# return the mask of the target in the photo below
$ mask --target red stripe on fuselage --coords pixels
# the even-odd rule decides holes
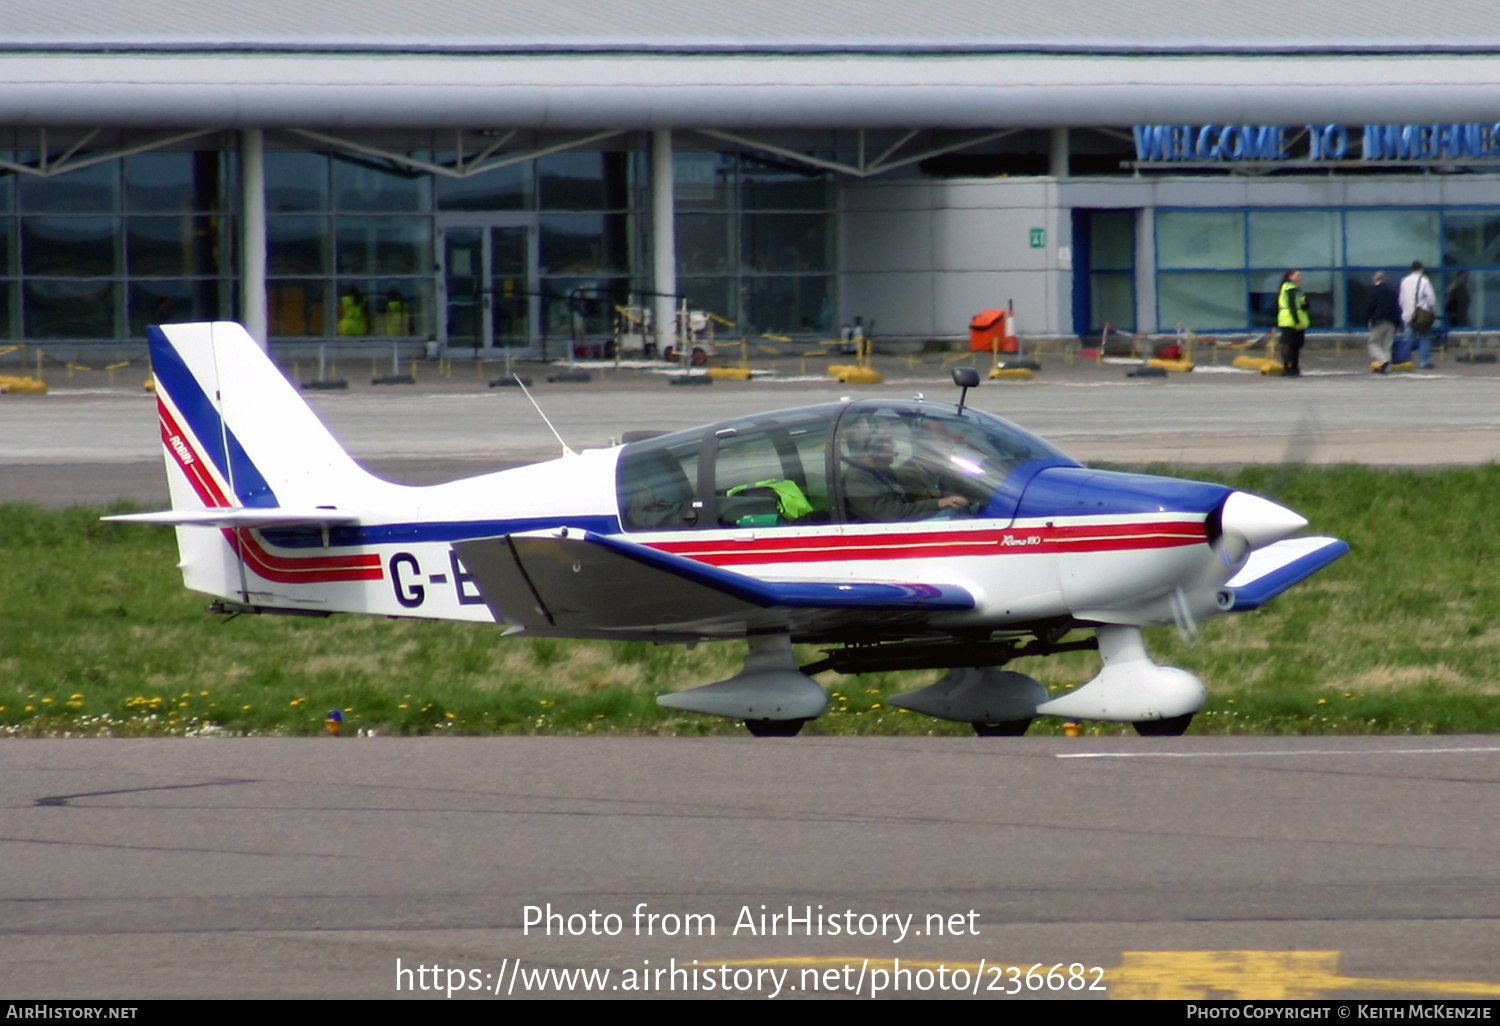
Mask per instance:
[[[339,556],[281,557],[266,551],[249,529],[221,529],[232,549],[259,577],[280,583],[322,583],[384,579],[379,554],[352,554]],[[201,501],[209,508],[226,508],[232,505],[207,468],[206,464],[158,396],[158,407],[163,443],[168,452],[175,458]]]
[[[1048,554],[1169,548],[1203,543],[1208,539],[1203,521],[1175,521],[1171,522],[1074,525],[980,531],[919,532],[787,537],[763,536],[738,542],[732,539],[653,542],[651,547],[717,566],[987,556],[1010,554]]]

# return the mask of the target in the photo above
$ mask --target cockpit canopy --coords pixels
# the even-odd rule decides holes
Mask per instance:
[[[1078,466],[1053,446],[1007,421],[974,410],[918,401],[866,400],[757,415],[627,444],[619,460],[617,482],[621,524],[629,532],[815,525],[825,523],[882,523],[927,520],[1011,517],[1027,480],[1045,466]]]

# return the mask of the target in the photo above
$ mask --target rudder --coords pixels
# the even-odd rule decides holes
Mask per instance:
[[[255,508],[310,507],[348,501],[384,484],[357,466],[243,327],[233,321],[152,326],[147,331],[168,463],[186,467],[184,447],[208,464],[187,476],[194,489],[180,498],[206,506],[235,505]],[[174,493],[173,508],[184,508]]]

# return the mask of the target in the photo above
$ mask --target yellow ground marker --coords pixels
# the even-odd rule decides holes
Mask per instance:
[[[827,375],[834,378],[843,383],[868,384],[881,384],[884,377],[877,371],[872,368],[855,364],[848,365],[840,364],[828,366]]]
[[[1122,965],[1104,973],[1114,999],[1187,999],[1210,998],[1251,999],[1310,999],[1341,991],[1377,991],[1399,994],[1436,994],[1472,997],[1500,997],[1500,983],[1349,976],[1339,972],[1340,951],[1172,951],[1122,952]]]
[[[1259,358],[1243,355],[1235,357],[1232,364],[1235,368],[1257,370],[1263,375],[1278,376],[1282,374],[1284,368],[1281,362],[1272,358]]]
[[[21,376],[0,376],[0,392],[12,394],[46,394],[48,389],[44,382],[36,378]]]
[[[1484,998],[1500,997],[1500,983],[1450,980],[1365,977],[1340,973],[1340,951],[1229,950],[1225,951],[1125,951],[1118,966],[1104,968],[1103,981],[1113,999],[1169,999],[1298,1000],[1320,998],[1336,992],[1378,992],[1394,994]],[[846,965],[866,965],[865,956],[789,956],[722,961],[730,967],[813,969],[841,968]],[[900,959],[901,968],[978,972],[982,969],[979,961]],[[1024,976],[1036,960],[984,960],[986,974],[996,967],[1018,966]],[[868,958],[867,969],[894,970],[894,958]],[[1043,974],[1053,966],[1049,961],[1038,970]],[[1007,987],[1011,977],[1004,973]]]

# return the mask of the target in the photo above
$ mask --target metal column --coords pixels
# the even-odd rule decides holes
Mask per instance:
[[[1137,332],[1145,335],[1161,330],[1158,320],[1158,303],[1156,265],[1155,212],[1154,207],[1146,207],[1136,213],[1135,286]]]
[[[1051,176],[1057,179],[1064,179],[1069,177],[1069,160],[1070,156],[1069,141],[1069,128],[1051,128],[1049,135],[1049,171]]]
[[[652,223],[654,300],[653,304],[655,333],[658,352],[673,343],[677,287],[676,282],[674,183],[672,135],[670,130],[655,130],[652,135]]]
[[[264,135],[261,129],[242,130],[240,153],[242,230],[241,235],[241,305],[243,325],[252,338],[264,349],[268,348],[268,313],[266,279],[267,240],[264,176]]]

